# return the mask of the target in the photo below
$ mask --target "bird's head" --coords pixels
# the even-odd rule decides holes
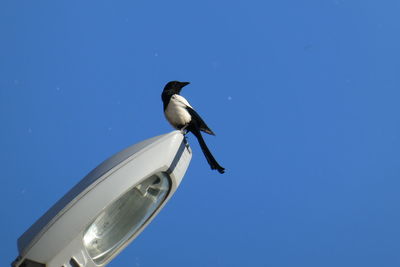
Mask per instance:
[[[169,82],[168,82],[164,88],[163,93],[163,94],[165,93],[169,95],[178,94],[179,94],[182,88],[187,85],[191,83],[187,82],[171,81]]]

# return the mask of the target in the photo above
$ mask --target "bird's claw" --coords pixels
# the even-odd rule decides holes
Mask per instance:
[[[184,135],[186,135],[188,132],[186,129],[188,126],[189,125],[186,125],[180,129],[181,133]]]

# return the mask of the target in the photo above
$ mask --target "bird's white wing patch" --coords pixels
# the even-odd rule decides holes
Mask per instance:
[[[186,99],[180,95],[174,94],[171,98],[175,101],[176,101],[183,104],[183,105],[188,106],[192,108],[192,107]]]

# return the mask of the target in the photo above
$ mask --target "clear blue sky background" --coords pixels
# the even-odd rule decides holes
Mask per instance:
[[[275,267],[400,266],[400,74],[400,1],[356,0],[204,1],[20,1],[2,0],[0,4],[0,146],[2,218],[0,225],[2,239],[0,265],[5,267],[17,256],[16,239],[57,200],[92,169],[109,156],[131,144],[172,130],[163,115],[160,94],[165,83],[174,79],[192,82],[182,92],[216,133],[217,137],[205,136],[216,157],[227,170],[224,176],[210,170],[194,138],[188,137],[195,154],[183,182],[173,198],[141,236],[117,257],[109,266],[271,266]]]

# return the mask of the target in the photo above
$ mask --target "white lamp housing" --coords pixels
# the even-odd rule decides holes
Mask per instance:
[[[128,148],[116,154],[99,165],[78,183],[25,232],[18,240],[19,257],[11,264],[15,267],[73,267],[84,266],[89,267],[104,266],[108,263],[131,242],[135,239],[159,212],[174,193],[179,185],[189,165],[192,154],[183,134],[178,130],[173,132],[146,140]]]

